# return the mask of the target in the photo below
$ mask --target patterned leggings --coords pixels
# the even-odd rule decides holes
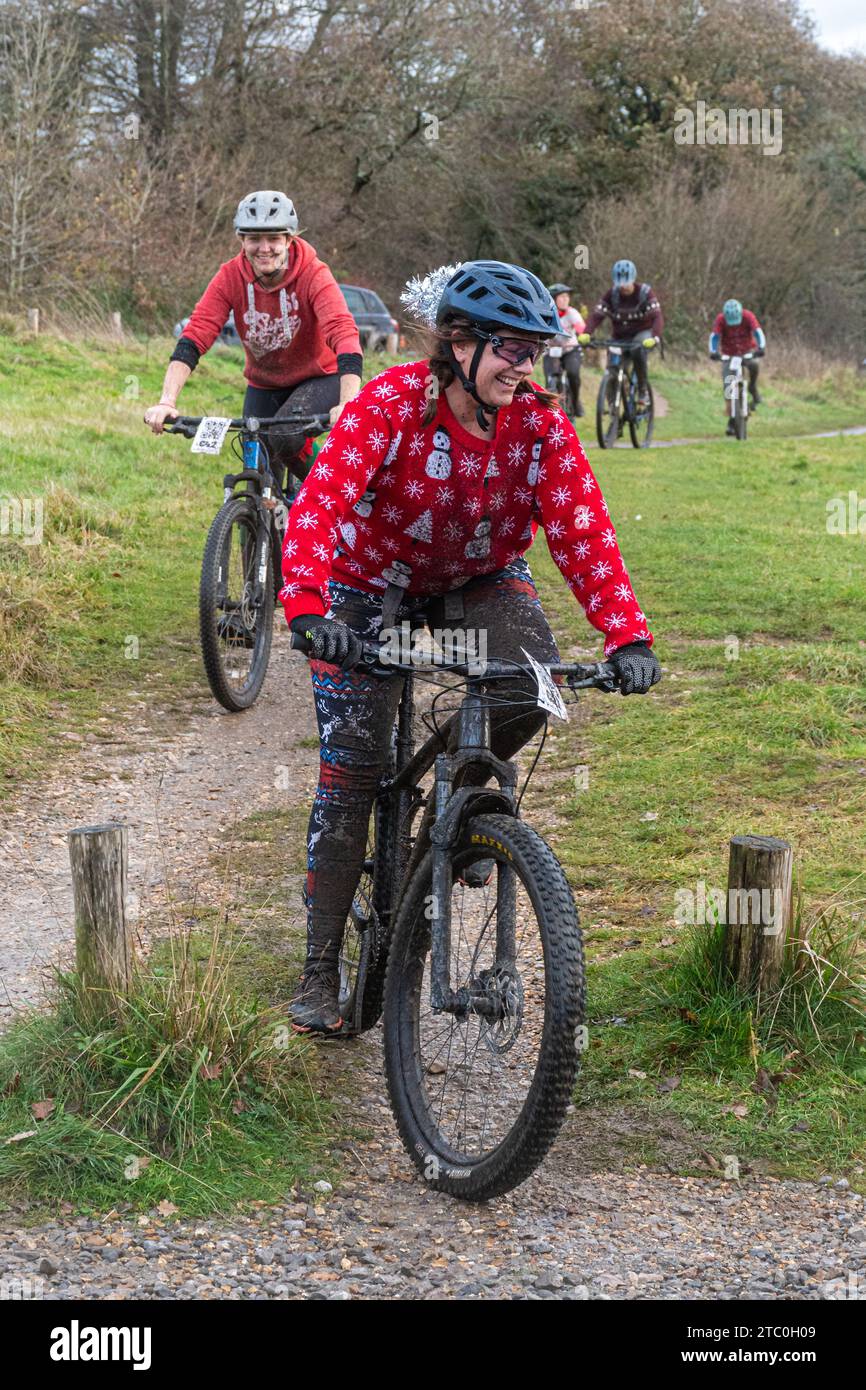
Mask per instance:
[[[347,671],[323,662],[311,662],[314,697],[320,736],[320,774],[308,828],[307,921],[308,957],[335,963],[338,958],[343,932],[364,862],[373,798],[389,754],[391,734],[403,686],[402,677],[375,678],[364,672]],[[444,620],[444,598],[406,597],[397,613],[396,623],[423,615],[430,626],[485,634],[487,658],[525,661],[522,647],[540,662],[558,662],[557,646],[543,613],[528,565],[521,558],[500,571],[473,579],[461,588],[465,615],[461,623]],[[540,729],[544,717],[535,704],[535,681],[518,672],[513,680],[497,682],[496,695],[519,704],[491,707],[492,750],[503,759],[509,758]],[[347,623],[364,641],[374,639],[381,625],[382,597],[331,581],[329,615]],[[430,805],[419,833],[424,836],[433,816]]]

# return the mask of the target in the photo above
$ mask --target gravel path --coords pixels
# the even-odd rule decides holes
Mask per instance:
[[[336,1193],[294,1192],[285,1205],[227,1221],[172,1221],[153,1216],[77,1220],[24,1229],[8,1217],[0,1223],[0,1281],[41,1278],[45,1298],[424,1299],[428,1298],[537,1299],[804,1300],[866,1298],[866,1199],[844,1187],[747,1178],[741,1183],[678,1177],[638,1168],[628,1173],[591,1170],[582,1155],[593,1148],[592,1117],[575,1112],[541,1171],[519,1190],[486,1205],[462,1204],[425,1189],[399,1147],[383,1096],[380,1049],[376,1035],[345,1047],[328,1044],[336,1066],[352,1066],[361,1120],[377,1138],[342,1151],[347,1178]]]
[[[66,958],[74,942],[71,883],[66,832],[78,826],[119,819],[129,826],[129,917],[132,922],[167,899],[192,894],[206,862],[238,820],[252,812],[310,800],[317,770],[317,750],[297,746],[316,731],[305,662],[290,651],[288,633],[278,623],[269,670],[262,696],[251,711],[231,715],[221,710],[205,690],[198,701],[185,702],[183,720],[144,692],[132,702],[132,713],[118,725],[107,715],[100,723],[105,733],[71,737],[81,748],[73,762],[62,759],[54,776],[40,787],[28,786],[19,803],[0,812],[0,851],[6,872],[0,907],[0,1021],[22,1005],[37,1003],[42,996],[42,974],[48,964]]]
[[[332,1150],[346,1176],[338,1191],[290,1192],[285,1205],[231,1218],[199,1221],[115,1213],[101,1219],[72,1218],[29,1227],[21,1210],[0,1216],[0,1298],[35,1289],[47,1298],[293,1298],[816,1299],[866,1296],[866,1212],[863,1198],[829,1177],[823,1186],[749,1177],[740,1182],[678,1177],[629,1162],[630,1143],[645,1123],[660,1155],[659,1167],[695,1166],[700,1139],[667,1120],[626,1113],[574,1111],[543,1169],[519,1190],[485,1206],[460,1204],[426,1189],[401,1149],[385,1098],[379,1030],[348,1044],[325,1044],[334,1089],[370,1138]],[[130,827],[130,889],[143,911],[196,889],[212,853],[237,820],[255,810],[308,801],[316,773],[316,750],[297,745],[315,732],[306,671],[279,633],[264,693],[254,711],[234,717],[218,713],[206,698],[181,719],[142,695],[135,717],[119,729],[106,717],[106,738],[87,737],[77,757],[1,817],[0,845],[11,874],[0,909],[0,967],[7,1011],[40,998],[40,969],[69,952],[72,940],[71,898],[65,832],[75,825],[122,817]]]

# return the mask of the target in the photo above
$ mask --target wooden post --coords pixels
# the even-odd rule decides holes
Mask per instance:
[[[76,969],[85,993],[94,995],[92,1002],[98,1008],[111,1007],[117,996],[127,993],[131,980],[133,957],[132,941],[126,920],[125,906],[127,887],[127,829],[124,825],[110,823],[72,830],[68,836],[74,900],[76,945]]]
[[[118,311],[112,311],[111,316],[112,328],[117,337],[123,337],[122,318],[121,313]]]
[[[27,308],[27,326],[28,330],[38,335],[39,329],[39,322],[40,312],[38,308]]]
[[[740,989],[752,994],[766,995],[778,988],[791,917],[793,850],[786,841],[769,836],[745,835],[731,838],[730,847],[725,945],[725,964]]]

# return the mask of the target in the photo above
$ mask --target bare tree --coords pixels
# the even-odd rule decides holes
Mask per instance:
[[[9,297],[17,297],[40,277],[40,266],[62,252],[71,234],[64,204],[71,177],[70,161],[78,143],[82,93],[78,77],[78,46],[74,33],[58,14],[39,0],[27,0],[23,3],[5,4],[0,11],[0,226],[0,285]]]

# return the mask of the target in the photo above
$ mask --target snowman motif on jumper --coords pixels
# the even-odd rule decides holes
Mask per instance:
[[[370,516],[375,498],[375,492],[371,490],[367,490],[363,494],[356,502],[353,509],[360,517],[365,518]]]
[[[425,467],[425,473],[430,477],[440,481],[448,479],[451,473],[452,461],[450,456],[451,442],[447,430],[438,427],[433,436],[433,448],[428,456]]]
[[[529,485],[534,487],[538,481],[540,456],[543,442],[540,438],[533,442],[531,453],[531,459],[528,472],[527,479]]]
[[[405,590],[409,585],[412,571],[410,566],[401,560],[395,559],[382,571],[382,578],[389,583],[397,585]]]
[[[485,516],[476,525],[473,538],[469,540],[465,548],[466,557],[472,559],[483,559],[489,556],[491,544],[491,522],[489,517]]]
[[[348,520],[340,524],[340,533],[342,541],[349,550],[354,550],[357,543],[357,530],[355,525],[352,521]],[[341,553],[343,548],[342,544],[338,543],[337,552]]]

